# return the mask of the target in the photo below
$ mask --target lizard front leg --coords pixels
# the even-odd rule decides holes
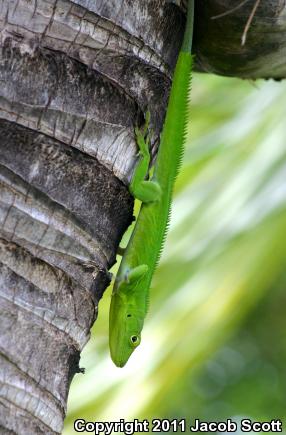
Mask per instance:
[[[149,269],[147,265],[143,264],[126,271],[123,276],[119,279],[117,277],[117,286],[116,293],[123,294],[134,293],[136,290],[137,284],[141,281],[148,271]]]

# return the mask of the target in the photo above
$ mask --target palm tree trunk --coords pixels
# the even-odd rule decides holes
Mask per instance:
[[[62,431],[69,385],[75,373],[79,372],[80,352],[88,339],[91,326],[96,318],[98,302],[110,280],[108,269],[114,264],[116,252],[121,238],[132,219],[133,202],[127,187],[136,159],[137,148],[134,137],[134,126],[143,123],[146,110],[151,110],[152,146],[155,154],[171,82],[171,78],[184,27],[184,12],[175,5],[161,0],[106,1],[98,0],[0,0],[0,269],[0,360],[0,432],[4,434],[56,434]],[[212,56],[204,51],[206,31],[196,34],[198,68],[227,73]],[[197,21],[222,8],[227,2],[198,2]]]
[[[233,76],[250,79],[265,78],[283,79],[286,75],[285,50],[286,42],[285,35],[286,23],[285,19],[286,7],[285,0],[206,0],[197,2],[196,43],[196,52],[197,70],[206,72],[210,72],[227,76]]]

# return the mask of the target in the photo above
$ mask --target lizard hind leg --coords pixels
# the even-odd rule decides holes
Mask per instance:
[[[130,294],[135,292],[137,288],[137,286],[144,277],[148,271],[150,269],[149,268],[146,264],[142,264],[132,269],[126,271],[125,273],[118,283],[118,290],[119,294]]]
[[[150,180],[145,180],[149,173],[150,155],[149,148],[149,144],[150,140],[147,132],[149,128],[145,126],[143,131],[137,128],[135,130],[136,140],[139,150],[139,160],[136,165],[132,179],[130,183],[129,189],[131,194],[136,198],[143,202],[152,202],[160,200],[161,196],[161,189],[160,185],[156,181]],[[149,121],[149,116],[147,119],[147,124]]]

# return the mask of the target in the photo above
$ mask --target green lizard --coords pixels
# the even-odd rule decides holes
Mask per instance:
[[[129,189],[133,196],[141,200],[142,204],[135,227],[123,256],[118,273],[115,280],[110,309],[109,334],[109,341],[111,357],[116,366],[123,367],[136,347],[140,344],[143,325],[148,308],[149,288],[155,268],[158,262],[164,241],[170,213],[173,187],[181,161],[186,133],[189,95],[192,64],[191,48],[192,44],[194,5],[194,0],[189,0],[186,28],[182,47],[177,60],[169,101],[158,153],[151,180],[145,180],[149,170],[150,157],[149,153],[148,118],[144,130],[135,129],[140,157],[130,184]]]

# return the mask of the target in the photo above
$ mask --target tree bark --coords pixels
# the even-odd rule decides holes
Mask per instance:
[[[197,1],[195,46],[196,56],[196,67],[198,71],[210,72],[223,75],[254,79],[261,78],[270,78],[281,79],[286,77],[285,51],[286,45],[286,0],[250,0],[246,2],[241,0],[205,0]],[[242,38],[245,33],[246,40],[242,46]],[[257,6],[252,20],[251,15],[254,10],[254,6]],[[248,31],[246,27],[248,20],[250,25]]]
[[[89,338],[90,329],[96,317],[98,302],[110,279],[108,269],[114,264],[116,251],[122,236],[132,219],[133,200],[129,194],[127,186],[136,158],[137,148],[134,136],[134,126],[142,124],[147,107],[152,111],[153,145],[155,149],[164,114],[178,45],[171,43],[173,35],[180,40],[184,21],[183,13],[158,1],[152,3],[145,1],[119,2],[51,0],[2,0],[0,4],[1,57],[0,68],[0,261],[1,273],[0,296],[0,355],[1,360],[0,433],[35,434],[53,434],[61,432],[66,409],[67,394],[73,375],[79,371],[80,352]],[[169,27],[171,10],[171,21],[177,28],[176,33]]]
[[[0,297],[0,359],[0,431],[4,434],[54,434],[61,433],[70,381],[79,369],[80,352],[88,339],[91,326],[96,318],[98,302],[110,280],[108,269],[114,264],[116,251],[122,236],[132,219],[133,202],[127,188],[137,156],[133,126],[143,124],[145,110],[151,110],[152,150],[155,155],[171,82],[172,73],[181,41],[185,21],[183,9],[164,0],[91,0],[0,0]],[[232,66],[227,53],[221,53],[218,29],[222,21],[211,21],[209,16],[225,11],[233,1],[214,1],[197,2],[197,30],[196,35],[197,69],[248,76],[235,61]],[[271,76],[271,69],[258,69],[257,76]],[[281,76],[283,69],[274,68],[272,76]],[[251,7],[247,5],[239,11],[247,15]],[[228,23],[229,41],[235,32]],[[271,11],[264,1],[261,10]],[[211,34],[215,36],[211,45],[207,42]],[[227,22],[238,15],[228,15]]]

